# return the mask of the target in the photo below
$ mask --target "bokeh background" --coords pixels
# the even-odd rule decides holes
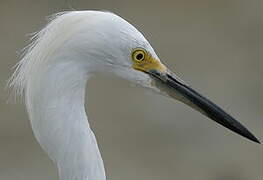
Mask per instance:
[[[263,0],[192,0],[150,1],[134,0],[130,1],[114,0],[0,0],[0,142],[0,180],[35,180],[58,179],[55,167],[37,143],[33,136],[25,108],[22,104],[7,103],[8,93],[4,88],[12,72],[11,67],[20,60],[17,52],[29,43],[28,34],[40,30],[46,23],[46,17],[54,13],[71,9],[82,10],[87,9],[108,10],[119,14],[137,27],[149,40],[161,59],[197,90],[210,98],[229,112],[251,130],[257,137],[263,141],[263,58]],[[263,180],[263,146],[251,142],[223,128],[197,112],[176,101],[165,98],[155,94],[147,94],[143,88],[134,87],[123,80],[110,77],[95,77],[88,84],[87,101],[86,105],[89,118],[98,140],[107,172],[108,180],[164,180],[168,179],[215,180]]]

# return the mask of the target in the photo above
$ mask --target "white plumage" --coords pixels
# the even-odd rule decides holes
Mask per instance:
[[[188,86],[162,64],[149,43],[139,31],[122,18],[110,12],[88,11],[75,11],[57,14],[51,22],[33,37],[31,45],[27,48],[10,81],[10,85],[18,96],[24,96],[25,101],[34,134],[41,146],[58,166],[60,180],[105,180],[105,173],[102,159],[97,144],[95,136],[89,126],[84,106],[85,86],[89,77],[98,73],[106,73],[116,75],[154,90],[170,97],[178,99],[189,105],[222,125],[256,142],[259,142],[249,131],[220,108]]]
[[[94,135],[89,127],[84,107],[84,99],[86,82],[89,77],[97,72],[104,73],[112,72],[125,78],[147,85],[149,81],[149,77],[143,73],[135,70],[131,68],[130,52],[132,48],[141,46],[149,50],[152,54],[156,56],[150,45],[145,39],[142,34],[127,22],[115,14],[108,12],[86,11],[78,11],[76,12],[68,12],[59,14],[42,30],[33,37],[33,42],[28,48],[23,58],[19,63],[10,83],[17,95],[21,95],[25,94],[25,102],[31,122],[33,130],[37,140],[50,157],[58,166],[60,178],[64,180],[104,180],[105,176],[103,164]]]

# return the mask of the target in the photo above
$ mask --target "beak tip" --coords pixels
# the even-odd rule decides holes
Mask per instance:
[[[253,141],[259,144],[261,144],[261,143],[258,139],[254,137],[254,140]]]
[[[250,133],[249,137],[248,135],[247,138],[256,143],[261,144],[261,143],[255,136]]]

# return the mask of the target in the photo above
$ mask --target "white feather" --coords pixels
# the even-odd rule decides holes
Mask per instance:
[[[90,128],[87,119],[84,106],[85,87],[87,79],[92,75],[98,73],[112,73],[145,86],[149,85],[149,77],[145,74],[131,68],[131,63],[130,54],[133,48],[142,47],[146,49],[155,57],[157,57],[150,45],[140,32],[126,21],[113,13],[94,11],[72,11],[58,14],[54,16],[52,21],[39,32],[34,35],[31,43],[26,50],[22,59],[18,64],[14,73],[10,81],[10,85],[18,96],[25,96],[25,101],[34,134],[42,147],[57,165],[59,170],[60,180],[105,180],[105,174],[103,164],[94,134]]]

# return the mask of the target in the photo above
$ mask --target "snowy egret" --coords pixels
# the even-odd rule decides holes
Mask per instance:
[[[160,60],[149,43],[137,29],[120,17],[110,12],[90,11],[74,11],[57,14],[50,23],[34,36],[22,59],[19,63],[11,79],[10,84],[16,94],[24,97],[29,117],[35,137],[43,149],[56,164],[59,172],[60,180],[106,180],[103,162],[93,133],[89,126],[84,106],[85,86],[90,76],[99,73],[106,73],[113,74],[169,97],[179,100],[195,109],[225,127],[255,142],[259,143],[256,137],[249,132],[246,128],[215,104],[195,91],[168,69]]]

